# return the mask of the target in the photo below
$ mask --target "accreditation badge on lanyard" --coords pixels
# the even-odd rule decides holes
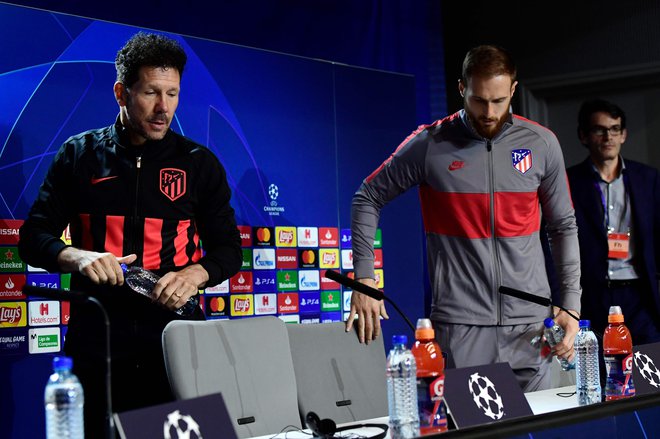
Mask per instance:
[[[629,254],[630,233],[618,233],[608,232],[608,259],[627,259]]]

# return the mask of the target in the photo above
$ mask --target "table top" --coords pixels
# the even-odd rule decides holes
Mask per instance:
[[[577,397],[575,393],[575,385],[568,386],[527,393],[526,392],[525,396],[532,410],[535,415],[569,408],[578,407]],[[294,430],[258,437],[252,439],[309,439],[311,432],[307,430]],[[341,433],[353,435],[350,437],[371,437],[381,432],[381,430],[376,428],[359,428],[352,430],[348,430]],[[360,422],[361,423],[377,423],[386,424],[388,420],[387,416]],[[389,439],[389,432],[386,438]]]

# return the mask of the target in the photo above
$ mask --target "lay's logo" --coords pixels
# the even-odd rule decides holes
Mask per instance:
[[[245,316],[252,315],[254,311],[253,296],[251,295],[234,295],[230,296],[231,304],[231,316]]]
[[[276,227],[276,240],[275,245],[278,247],[295,247],[297,242],[296,237],[296,227]]]
[[[339,268],[339,249],[319,249],[320,257],[320,268]]]
[[[26,326],[27,317],[26,314],[26,302],[6,302],[1,304],[0,305],[0,327],[17,327]]]

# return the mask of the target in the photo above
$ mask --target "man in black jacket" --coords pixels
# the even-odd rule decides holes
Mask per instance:
[[[640,344],[660,341],[660,300],[657,277],[660,246],[660,176],[657,169],[622,157],[621,148],[627,138],[626,117],[622,109],[613,103],[602,100],[594,100],[583,103],[578,116],[578,135],[581,142],[589,151],[589,157],[583,162],[567,170],[578,224],[581,259],[582,317],[591,320],[593,329],[601,335],[607,325],[609,306],[617,305],[621,307],[634,344]]]
[[[25,262],[48,270],[72,273],[71,288],[93,294],[106,308],[111,321],[112,387],[113,410],[118,412],[170,401],[172,397],[164,367],[161,343],[162,330],[168,322],[178,317],[174,312],[202,288],[215,285],[235,274],[242,264],[241,242],[230,200],[230,191],[223,166],[209,150],[169,129],[178,103],[181,77],[186,61],[186,54],[177,42],[161,35],[137,33],[118,52],[115,63],[117,72],[114,95],[121,111],[114,125],[78,134],[67,140],[56,155],[20,233],[19,251]],[[100,313],[91,306],[72,303],[65,352],[74,358],[74,371],[81,380],[86,394],[85,419],[86,437],[104,437],[104,327]],[[154,289],[152,301],[132,291],[125,285],[120,263],[141,265],[162,276]],[[59,239],[69,223],[72,245],[68,246]],[[191,319],[203,319],[203,312],[198,308]]]

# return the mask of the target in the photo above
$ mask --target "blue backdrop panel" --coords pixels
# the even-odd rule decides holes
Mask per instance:
[[[387,157],[415,126],[414,78],[408,76],[353,67],[170,34],[184,46],[190,58],[182,79],[181,101],[171,128],[209,147],[225,165],[233,193],[233,203],[239,224],[253,226],[298,226],[350,228],[350,199],[362,180]],[[0,193],[0,220],[24,219],[55,152],[70,135],[111,124],[119,112],[111,88],[115,80],[114,59],[117,50],[138,28],[0,4],[0,42],[4,55],[0,61]],[[422,291],[422,233],[417,197],[414,191],[399,198],[384,210],[382,218],[385,289],[413,320],[423,314]],[[25,341],[16,350],[9,344],[0,345],[0,438],[44,437],[43,389],[54,353],[29,353]],[[16,335],[28,335],[32,325],[0,321],[0,342]],[[410,333],[397,315],[391,315],[391,321],[384,324],[387,346],[392,332]],[[322,318],[341,318],[341,312],[325,313]],[[0,308],[14,306],[0,299]],[[0,244],[0,251],[6,251],[10,244]],[[64,334],[67,326],[62,322],[60,328]],[[273,206],[277,207],[277,215],[271,215]]]

